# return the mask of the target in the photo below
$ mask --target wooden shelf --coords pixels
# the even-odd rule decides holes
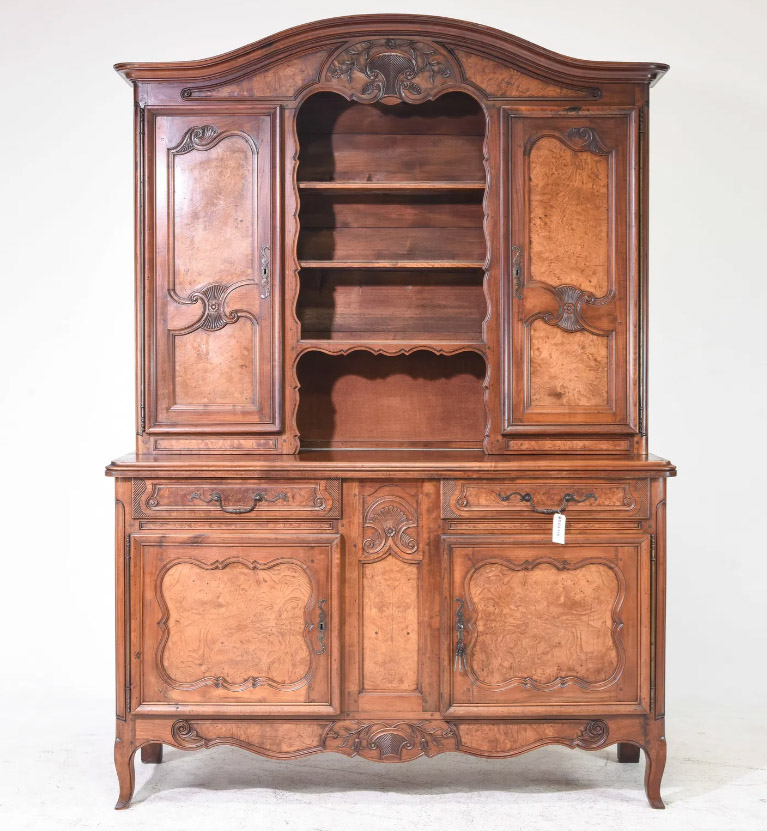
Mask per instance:
[[[388,355],[408,354],[415,351],[427,351],[439,354],[453,354],[464,351],[483,352],[485,345],[482,341],[430,340],[415,341],[411,340],[380,339],[356,340],[327,339],[300,339],[297,344],[298,352],[320,351],[330,354],[346,354],[352,351],[365,351]]]
[[[457,269],[484,269],[484,261],[444,260],[393,260],[359,261],[311,260],[302,260],[298,262],[300,268],[347,269],[440,269],[444,270]]]
[[[441,181],[379,182],[304,181],[298,183],[299,190],[319,190],[341,192],[355,192],[359,191],[376,192],[398,192],[405,193],[429,191],[458,191],[484,190],[487,184],[483,181]]]

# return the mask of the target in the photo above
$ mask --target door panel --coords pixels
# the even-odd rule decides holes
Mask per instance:
[[[338,536],[294,537],[240,534],[236,536],[212,534],[189,536],[135,536],[131,583],[134,602],[134,654],[140,679],[140,711],[176,710],[179,705],[204,705],[205,712],[247,707],[257,710],[335,713],[338,690],[337,668],[337,602]]]
[[[439,611],[438,562],[428,553],[433,550],[426,518],[437,497],[436,484],[405,483],[401,485],[361,482],[354,485],[354,495],[347,504],[353,507],[353,519],[347,526],[349,539],[357,540],[349,547],[346,572],[347,626],[345,676],[345,711],[362,713],[435,712],[438,708],[438,669],[433,657],[437,654],[439,634],[436,623]]]
[[[444,704],[449,715],[522,713],[540,711],[578,713],[598,705],[605,712],[645,712],[649,680],[642,675],[649,648],[648,541],[640,538],[615,541],[577,540],[561,546],[525,538],[484,537],[445,537],[444,558],[445,587],[443,620],[447,643]]]
[[[506,113],[506,201],[509,219],[506,240],[504,295],[508,328],[504,375],[504,433],[534,429],[544,432],[572,432],[572,425],[604,432],[635,433],[637,345],[635,335],[637,229],[631,221],[636,184],[631,115],[591,115],[586,117],[527,117]]]
[[[222,113],[183,116],[156,114],[153,119],[154,214],[156,229],[154,295],[152,303],[155,351],[151,364],[153,397],[149,433],[183,430],[262,432],[280,428],[279,384],[280,356],[279,283],[276,279],[276,214],[278,210],[278,183],[275,179],[276,111],[269,109],[260,114],[237,115]]]

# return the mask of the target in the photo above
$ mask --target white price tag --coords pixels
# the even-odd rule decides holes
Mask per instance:
[[[553,515],[552,538],[552,542],[561,544],[565,544],[565,536],[566,518],[564,514],[560,513],[556,513]]]

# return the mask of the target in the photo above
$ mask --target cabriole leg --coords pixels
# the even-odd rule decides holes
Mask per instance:
[[[162,762],[163,754],[163,746],[160,742],[143,745],[141,748],[141,762],[147,764],[159,764]]]
[[[132,798],[135,785],[134,766],[134,756],[135,750],[118,738],[115,743],[114,755],[116,768],[119,784],[119,797],[115,807],[117,811],[128,807]]]
[[[646,756],[645,785],[646,795],[651,807],[658,809],[666,808],[659,792],[666,761],[666,738],[662,736],[643,748]]]

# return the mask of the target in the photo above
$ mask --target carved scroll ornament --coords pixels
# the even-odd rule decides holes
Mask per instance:
[[[404,39],[386,38],[362,41],[349,46],[334,57],[327,71],[327,78],[331,81],[344,81],[351,89],[352,97],[370,102],[396,98],[406,102],[429,98],[436,89],[455,74],[451,63],[447,56],[433,44]]]

